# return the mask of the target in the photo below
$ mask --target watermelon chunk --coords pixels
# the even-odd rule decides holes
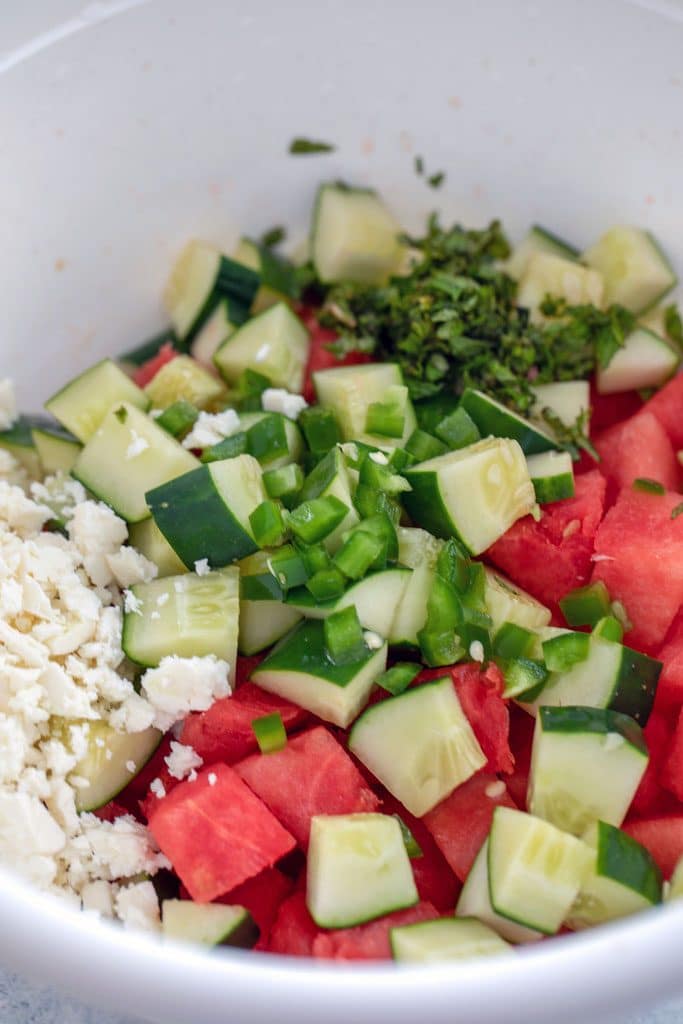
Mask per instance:
[[[312,403],[316,401],[316,396],[312,376],[316,372],[330,368],[360,364],[369,362],[371,358],[368,354],[359,352],[351,352],[341,359],[336,357],[327,346],[339,337],[335,331],[319,326],[315,310],[305,309],[300,312],[300,316],[310,333],[310,343],[308,363],[305,372],[304,383],[302,394],[307,401]]]
[[[464,882],[480,848],[489,833],[494,810],[498,806],[515,807],[504,783],[491,773],[481,771],[453,791],[448,797],[425,815],[422,819],[451,868],[460,881]]]
[[[596,560],[593,578],[604,582],[613,600],[619,600],[624,606],[629,620],[633,627],[626,635],[626,642],[631,646],[649,651],[655,650],[661,645],[672,622],[683,603],[683,515],[672,520],[671,513],[681,502],[681,495],[669,492],[661,496],[627,489],[621,492],[616,503],[607,514],[597,533],[595,544]]]
[[[626,821],[622,827],[626,832],[648,849],[661,870],[665,878],[670,878],[678,861],[683,854],[683,814],[670,814]]]
[[[303,849],[307,850],[312,816],[320,814],[333,815],[376,811],[379,806],[379,799],[368,787],[349,756],[325,727],[319,726],[293,737],[282,750],[267,755],[255,754],[236,765],[234,769],[294,837]]]
[[[308,713],[303,709],[275,695],[270,694],[251,682],[245,682],[237,687],[233,695],[216,701],[207,711],[189,715],[184,722],[180,741],[193,747],[207,765],[219,762],[233,764],[257,750],[258,746],[252,727],[253,720],[275,712],[279,713],[287,730],[293,729],[308,717]]]
[[[113,800],[101,807],[96,809],[93,813],[100,821],[112,822],[117,818],[129,814],[129,812],[125,807]]]
[[[683,610],[675,619],[662,647],[657,655],[658,659],[664,664],[657,688],[655,708],[665,709],[677,707],[683,704]]]
[[[281,904],[292,893],[294,886],[291,880],[276,868],[267,868],[259,874],[243,883],[221,897],[216,902],[245,907],[250,913],[261,933],[255,949],[267,949],[270,932]]]
[[[592,381],[590,399],[591,406],[590,425],[590,432],[592,437],[601,431],[621,421],[633,416],[643,408],[643,402],[637,391],[621,392],[604,395],[599,394]]]
[[[535,718],[513,704],[510,709],[510,746],[515,762],[515,771],[505,779],[506,785],[509,793],[517,807],[522,810],[527,810],[527,802],[528,782],[530,771],[532,742],[535,726]]]
[[[661,765],[659,780],[664,787],[672,793],[679,801],[683,801],[683,707],[678,716],[668,747],[663,753],[660,761]]]
[[[149,828],[160,848],[170,861],[174,870],[194,900],[198,902],[211,902],[275,863],[294,848],[295,840],[231,768],[222,764],[202,771],[195,782],[186,781],[180,784],[154,808],[149,821]]]
[[[269,952],[293,956],[309,957],[313,956],[313,944],[320,931],[308,911],[306,903],[306,895],[304,890],[297,890],[280,905],[270,931],[266,947]]]
[[[161,346],[157,354],[137,368],[133,375],[133,380],[138,387],[143,388],[153,379],[162,367],[179,355],[179,353],[169,341]]]
[[[350,928],[326,932],[320,932],[313,941],[312,951],[315,958],[341,960],[391,960],[389,932],[394,927],[436,919],[440,914],[429,902],[420,902],[413,907],[390,914],[369,923]]]
[[[675,809],[673,797],[664,787],[666,783],[661,776],[662,769],[667,759],[672,736],[674,723],[670,721],[670,716],[662,714],[661,711],[653,710],[644,729],[644,737],[648,746],[649,758],[647,767],[632,802],[628,813],[645,817]]]
[[[506,573],[512,580],[547,605],[553,605],[569,591],[586,583],[590,575],[594,538],[604,510],[606,482],[597,469],[575,478],[575,497],[544,506],[539,523],[529,515],[517,521],[486,553],[487,558]]]
[[[600,470],[608,481],[610,497],[615,498],[620,489],[630,487],[635,479],[644,477],[660,482],[665,488],[673,490],[678,486],[680,470],[673,447],[658,419],[650,412],[644,411],[606,430],[594,439],[594,444],[601,458]]]
[[[683,406],[683,375],[678,375],[673,378],[645,404],[644,408],[656,416],[662,426],[675,450],[683,450],[683,417],[681,413]]]

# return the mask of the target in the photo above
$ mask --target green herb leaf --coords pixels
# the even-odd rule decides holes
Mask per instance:
[[[650,478],[635,478],[632,485],[634,490],[640,491],[657,495],[664,495],[666,491],[665,487],[659,482]]]
[[[259,240],[259,244],[267,248],[274,248],[285,240],[287,234],[285,226],[278,225],[271,228],[262,234]]]
[[[414,161],[415,171],[418,176],[422,176],[424,173],[424,162],[422,156],[416,156]]]
[[[676,519],[679,515],[683,514],[683,501],[673,509],[671,513],[671,518],[672,520]]]
[[[332,144],[322,141],[311,140],[304,137],[296,137],[290,142],[289,151],[290,155],[305,155],[322,154],[334,152],[336,147]]]
[[[670,304],[664,311],[664,324],[667,337],[683,348],[683,322],[678,308],[676,304]]]
[[[431,175],[427,179],[427,184],[431,187],[435,189],[441,186],[445,179],[445,172],[441,171]]]

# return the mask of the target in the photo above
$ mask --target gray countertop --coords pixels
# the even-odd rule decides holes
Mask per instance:
[[[0,969],[0,1024],[144,1024],[136,1019],[107,1014],[86,1007],[73,1000],[65,998],[51,989],[34,985],[14,975],[9,974]],[[622,1024],[683,1024],[683,999],[672,1003],[668,1003],[650,1011],[626,1018]]]

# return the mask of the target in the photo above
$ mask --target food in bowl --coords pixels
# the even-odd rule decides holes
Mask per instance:
[[[231,258],[207,243],[190,241],[173,268],[165,294],[171,328],[140,348],[91,366],[46,402],[48,417],[17,416],[8,384],[2,388],[0,511],[2,534],[0,725],[0,857],[31,880],[79,906],[173,938],[323,958],[419,961],[500,953],[566,929],[581,929],[653,906],[683,888],[683,776],[681,769],[683,534],[680,321],[675,305],[662,305],[676,278],[655,240],[638,228],[616,226],[583,253],[537,226],[512,253],[498,222],[476,232],[430,220],[424,237],[407,237],[375,192],[335,183],[322,186],[315,201],[309,253],[297,265],[280,254],[281,232],[241,242]]]

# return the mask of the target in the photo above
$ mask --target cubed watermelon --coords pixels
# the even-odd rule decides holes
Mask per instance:
[[[139,816],[141,811],[145,814],[142,805],[148,798],[150,785],[153,780],[163,774],[166,770],[165,758],[170,752],[170,744],[173,738],[170,734],[165,736],[148,762],[117,796],[117,802],[126,807],[129,813]]]
[[[162,367],[179,355],[179,353],[169,341],[161,346],[157,354],[149,360],[136,369],[133,375],[133,380],[140,388],[144,388],[156,375]]]
[[[190,745],[203,759],[206,765],[218,762],[233,764],[259,749],[252,727],[253,720],[276,712],[280,714],[286,729],[291,730],[307,719],[308,713],[303,709],[275,695],[268,693],[253,683],[245,682],[238,686],[232,696],[217,700],[207,711],[192,714],[185,720],[181,735],[181,742]]]
[[[527,810],[527,795],[530,770],[532,744],[535,727],[535,718],[519,707],[513,704],[510,708],[510,746],[515,762],[515,771],[505,779],[506,785],[509,793],[517,807],[522,810]]]
[[[321,931],[313,920],[307,908],[305,890],[299,889],[282,902],[278,910],[269,934],[267,948],[269,952],[292,956],[312,957],[314,941]]]
[[[100,821],[112,822],[117,818],[131,813],[126,808],[116,801],[111,801],[93,812]]]
[[[615,425],[595,437],[594,444],[601,458],[599,469],[608,481],[608,499],[613,500],[622,488],[631,487],[635,478],[646,478],[657,481],[670,490],[677,488],[680,475],[680,469],[675,452],[667,435],[659,421],[652,413],[644,410],[631,418]]]
[[[340,359],[327,347],[339,337],[335,331],[320,326],[317,320],[317,311],[304,308],[300,313],[301,318],[310,332],[310,343],[309,356],[306,368],[302,392],[307,401],[315,403],[316,397],[312,375],[316,372],[331,368],[360,364],[369,362],[371,357],[367,354],[359,352],[351,352]]]
[[[683,814],[669,814],[625,821],[622,827],[630,835],[648,849],[654,859],[659,866],[665,878],[670,878],[678,861],[683,855]]]
[[[667,759],[675,722],[661,711],[653,710],[644,729],[644,737],[648,747],[649,757],[647,766],[629,809],[630,814],[644,817],[665,812],[675,808],[675,803],[661,776],[662,769]]]
[[[480,848],[489,833],[494,810],[498,806],[515,807],[504,783],[491,773],[481,771],[453,791],[448,797],[425,815],[422,819],[456,876],[464,882]]]
[[[323,814],[333,815],[376,811],[379,806],[379,799],[368,787],[349,756],[326,728],[320,726],[299,734],[290,740],[282,750],[265,755],[259,753],[245,759],[235,766],[235,770],[292,835],[303,849],[308,848],[311,820],[314,815]]]
[[[389,933],[392,928],[438,918],[439,914],[435,907],[427,902],[420,902],[413,907],[395,912],[368,923],[351,928],[319,933],[313,941],[312,954],[317,958],[339,960],[391,960]]]
[[[442,913],[452,913],[460,890],[460,883],[441,852],[423,820],[416,818],[407,811],[394,796],[386,790],[381,791],[382,813],[397,815],[409,829],[422,852],[422,856],[411,859],[411,865],[420,900],[431,903]]]
[[[670,491],[661,496],[625,488],[597,531],[595,543],[596,561],[593,578],[604,582],[612,599],[622,602],[632,627],[625,635],[628,645],[651,652],[661,645],[677,613],[683,604],[683,515],[672,519],[672,512],[681,502],[681,495]]]
[[[260,935],[255,949],[268,949],[270,932],[281,904],[292,893],[294,886],[293,881],[276,868],[268,868],[219,898],[217,902],[244,907],[248,910],[259,929]]]
[[[683,610],[677,615],[657,656],[663,666],[657,689],[655,707],[663,709],[677,708],[683,704]]]
[[[645,404],[645,409],[654,414],[661,424],[675,450],[683,450],[683,416],[681,412],[683,408],[683,375],[678,375],[673,378]]]
[[[664,787],[676,797],[679,801],[683,801],[683,707],[678,715],[668,746],[661,760],[661,766],[659,776],[659,780]]]
[[[201,771],[194,782],[187,781],[180,784],[154,808],[149,821],[150,831],[194,901],[211,902],[275,863],[295,847],[295,840],[233,770],[224,764]]]
[[[592,382],[590,398],[591,405],[590,426],[590,433],[592,437],[609,427],[636,414],[643,406],[642,399],[637,391],[620,392],[606,395],[600,395]]]
[[[570,590],[586,583],[590,575],[594,538],[604,510],[606,482],[597,469],[575,478],[575,497],[544,506],[538,523],[529,515],[518,521],[485,553],[487,558],[506,573],[512,580],[546,604],[553,605]]]

